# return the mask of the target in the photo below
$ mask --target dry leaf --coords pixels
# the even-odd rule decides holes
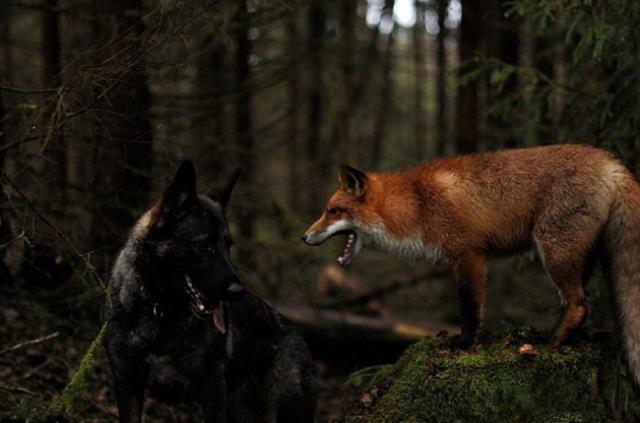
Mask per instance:
[[[518,354],[523,355],[534,356],[538,354],[533,345],[526,343],[528,344],[523,344],[518,350]]]

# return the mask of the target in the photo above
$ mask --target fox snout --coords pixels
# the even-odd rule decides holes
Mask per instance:
[[[324,233],[320,232],[310,231],[311,232],[306,232],[301,238],[302,241],[306,244],[310,246],[316,246],[321,244],[329,237]]]

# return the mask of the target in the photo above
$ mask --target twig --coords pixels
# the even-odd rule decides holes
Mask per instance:
[[[45,138],[45,135],[41,134],[39,135],[35,135],[26,137],[20,140],[18,140],[0,147],[0,153],[1,153],[19,145],[37,140],[39,140]]]
[[[42,343],[52,339],[58,336],[60,332],[55,332],[45,336],[30,340],[22,342],[10,347],[0,350],[0,355],[9,352],[17,350],[22,348],[26,346]]]
[[[30,390],[20,386],[14,385],[13,386],[0,383],[0,388],[6,390],[6,391],[15,392],[25,393],[33,396],[37,396],[38,395],[34,392]]]
[[[29,378],[40,371],[41,370],[46,367],[55,362],[50,359],[47,359],[42,363],[30,369],[14,380],[17,381],[21,381]]]
[[[75,245],[71,242],[67,236],[63,233],[48,219],[41,213],[40,213],[36,207],[16,185],[8,175],[2,174],[0,177],[0,183],[5,180],[27,205],[38,218],[55,233],[57,237],[63,241],[79,259],[83,261],[87,269],[94,269],[93,265],[87,257],[87,255],[80,252]],[[104,290],[106,290],[106,286],[100,275],[96,272],[92,272],[95,278],[100,287]]]
[[[15,87],[4,86],[0,86],[0,90],[10,92],[22,94],[52,94],[57,92],[58,88],[31,89],[23,89]]]

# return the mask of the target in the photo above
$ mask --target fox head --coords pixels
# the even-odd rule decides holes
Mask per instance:
[[[344,266],[349,265],[362,248],[370,228],[366,223],[372,219],[371,210],[368,203],[371,195],[372,187],[370,178],[363,172],[346,165],[339,166],[338,178],[340,185],[337,191],[330,197],[320,218],[308,228],[302,239],[308,245],[320,245],[330,238],[337,235],[344,235],[346,244],[343,252],[338,259],[338,263]]]

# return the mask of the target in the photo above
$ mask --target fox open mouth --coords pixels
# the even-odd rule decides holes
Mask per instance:
[[[185,275],[185,283],[190,299],[190,303],[195,316],[203,320],[211,318],[214,326],[218,331],[224,334],[226,330],[224,314],[224,308],[221,302],[215,302],[212,306],[211,304],[203,293],[193,284],[189,276]]]
[[[356,232],[352,230],[346,230],[336,233],[336,235],[341,234],[345,235],[346,243],[342,253],[337,260],[340,265],[345,266],[351,264],[356,253],[356,245],[358,240],[358,236]]]

